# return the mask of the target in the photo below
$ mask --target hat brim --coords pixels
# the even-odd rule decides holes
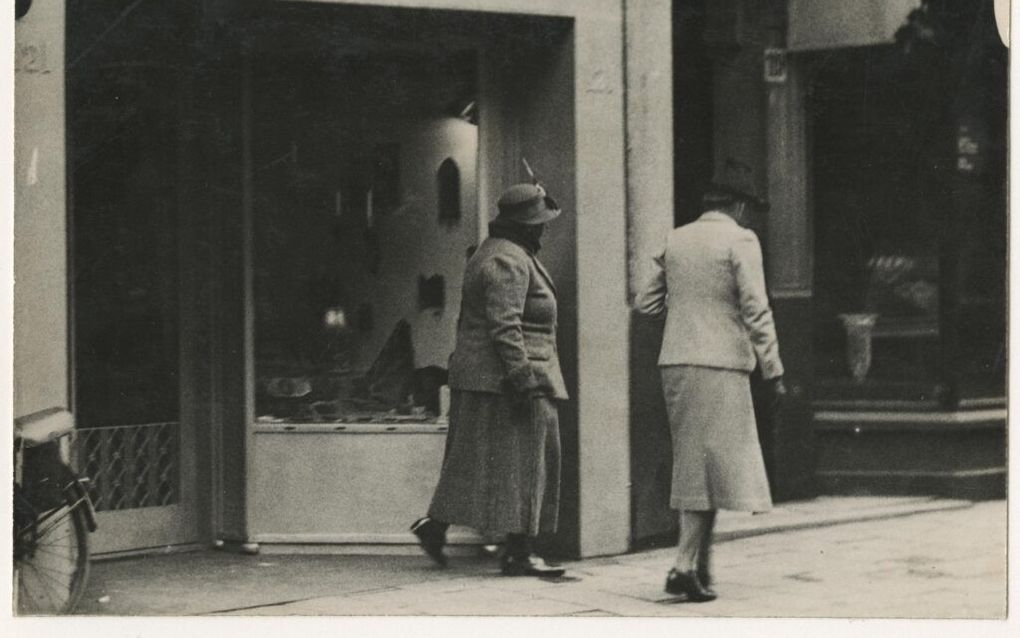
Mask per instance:
[[[547,223],[558,217],[563,212],[552,198],[547,195],[528,206],[520,207],[504,208],[500,210],[499,218],[526,225],[535,225]]]
[[[770,210],[770,203],[764,199],[748,192],[728,185],[716,183],[711,183],[708,188],[708,192],[715,192],[729,196],[737,200],[746,202],[757,210],[764,212]]]

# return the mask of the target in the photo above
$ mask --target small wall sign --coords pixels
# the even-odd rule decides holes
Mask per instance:
[[[767,48],[764,52],[764,80],[769,83],[785,83],[787,79],[787,52],[785,49],[773,48]]]

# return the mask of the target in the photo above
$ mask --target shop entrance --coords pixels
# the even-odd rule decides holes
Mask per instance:
[[[179,50],[166,41],[166,27],[174,25],[180,16],[152,6],[123,20],[120,27],[102,31],[107,15],[91,5],[87,10],[69,2],[67,23],[68,163],[73,369],[73,407],[77,422],[78,466],[89,479],[100,527],[93,537],[93,553],[102,554],[199,542],[195,423],[184,408],[190,378],[182,372],[182,345],[188,336],[182,328],[182,269],[187,262],[179,234],[181,206],[180,99],[184,76],[178,64]]]

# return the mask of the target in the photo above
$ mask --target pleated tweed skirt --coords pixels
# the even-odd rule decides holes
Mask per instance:
[[[673,472],[670,504],[673,509],[710,510],[719,509],[759,512],[769,511],[772,505],[755,419],[748,374],[742,371],[698,366],[675,365],[661,367],[661,373],[673,444]]]
[[[487,536],[511,533],[539,534],[555,532],[558,520],[561,455],[557,406],[551,398],[537,398],[524,405],[512,403],[507,395],[481,392],[452,390],[449,420],[449,428],[442,471],[428,514],[439,521],[471,527]]]

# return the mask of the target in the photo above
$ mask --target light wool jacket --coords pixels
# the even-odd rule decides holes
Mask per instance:
[[[656,257],[653,273],[635,300],[635,309],[642,314],[655,315],[666,313],[666,325],[658,362],[660,366],[693,365],[750,371],[759,363],[765,380],[783,375],[774,321],[767,297],[761,249],[755,233],[741,227],[724,212],[711,211],[703,214],[698,220],[675,229],[669,233],[664,251]]]

